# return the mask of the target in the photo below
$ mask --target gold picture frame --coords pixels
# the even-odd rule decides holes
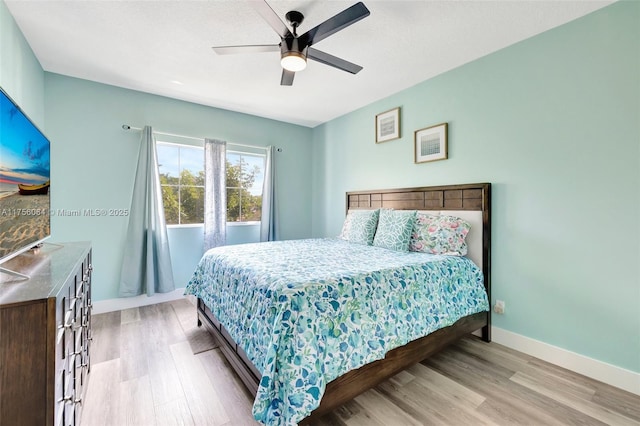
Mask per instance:
[[[386,111],[376,115],[375,121],[376,143],[380,143],[401,138],[400,121],[400,107],[398,107],[387,111]]]
[[[414,131],[414,159],[415,163],[421,163],[447,159],[448,157],[448,145],[447,141],[448,123],[443,123]]]

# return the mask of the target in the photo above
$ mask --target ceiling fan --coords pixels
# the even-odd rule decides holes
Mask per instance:
[[[261,52],[280,51],[283,70],[280,84],[286,86],[292,86],[296,71],[304,70],[308,58],[353,74],[358,73],[363,67],[311,47],[314,44],[358,21],[368,16],[370,12],[361,1],[332,17],[298,37],[297,29],[304,19],[304,15],[297,11],[289,11],[285,16],[291,26],[292,32],[273,10],[265,0],[255,0],[248,2],[276,32],[282,40],[279,44],[269,45],[218,46],[212,48],[216,53],[222,55],[227,54]]]

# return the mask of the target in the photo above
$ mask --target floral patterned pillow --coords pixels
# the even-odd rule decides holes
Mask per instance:
[[[416,218],[416,211],[397,211],[389,209],[381,209],[379,215],[379,220],[373,243],[372,245],[398,251],[408,251],[410,238],[411,238],[414,225]]]
[[[409,251],[424,252],[434,254],[443,254],[463,256],[467,254],[467,247],[465,239],[471,227],[469,223],[460,218],[452,216],[438,216],[421,213],[417,213],[416,219],[409,246]]]
[[[361,244],[370,245],[372,244],[376,230],[379,214],[379,210],[349,210],[344,222],[341,234],[340,234],[339,238],[352,242]]]

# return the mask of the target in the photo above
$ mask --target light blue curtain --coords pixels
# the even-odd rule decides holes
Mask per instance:
[[[127,235],[124,249],[119,292],[120,297],[136,296],[145,293],[150,296],[157,292],[162,293],[175,290],[162,198],[162,194],[159,177],[155,138],[151,126],[145,126],[142,133],[130,212]]]
[[[275,167],[274,163],[275,151],[275,146],[269,146],[267,149],[263,187],[261,220],[260,241],[272,241],[276,240],[276,225],[277,221],[275,191]]]
[[[226,243],[226,141],[205,139],[205,207],[204,230],[204,250],[207,251],[211,248],[227,244]]]

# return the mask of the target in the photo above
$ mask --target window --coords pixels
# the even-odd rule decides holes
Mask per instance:
[[[200,224],[204,222],[204,169],[203,148],[164,143],[157,143],[157,149],[160,179],[166,223],[171,224]]]
[[[157,149],[160,179],[166,223],[172,225],[202,224],[204,220],[204,148],[163,142],[157,142]],[[245,222],[260,221],[261,216],[262,194],[265,156],[261,155],[227,150],[226,166],[227,170],[227,222]]]
[[[251,154],[232,152],[227,151],[227,172],[226,180],[227,190],[227,222],[248,222],[261,220],[262,191],[264,176],[264,165],[265,157]]]

